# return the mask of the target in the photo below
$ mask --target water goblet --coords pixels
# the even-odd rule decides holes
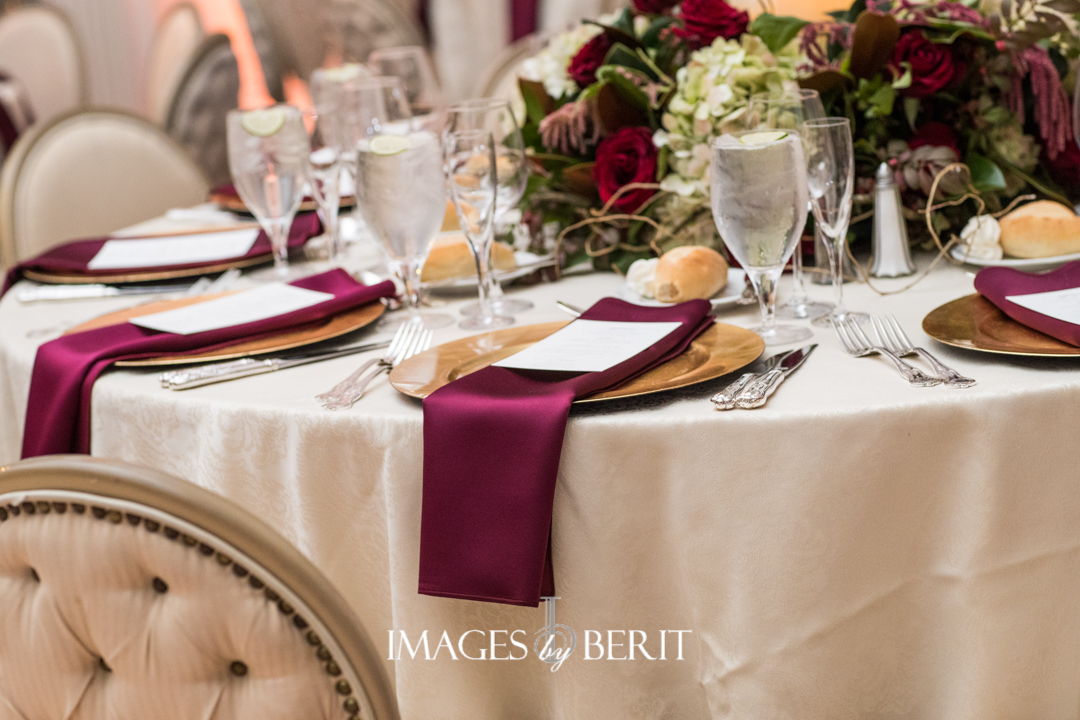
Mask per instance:
[[[399,78],[405,87],[409,104],[418,127],[436,129],[438,114],[443,105],[443,95],[437,75],[427,51],[421,45],[383,48],[374,51],[369,55],[368,66],[378,75]]]
[[[338,222],[340,203],[340,181],[342,170],[342,149],[340,143],[340,116],[336,109],[324,104],[322,111],[304,110],[304,124],[308,134],[310,154],[308,184],[324,221],[329,261],[340,263],[344,258],[344,247],[340,237]]]

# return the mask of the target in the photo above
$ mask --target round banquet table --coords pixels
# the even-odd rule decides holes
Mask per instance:
[[[717,412],[708,400],[723,380],[662,394],[576,407],[567,429],[554,505],[553,554],[558,594],[555,621],[575,629],[579,647],[555,673],[531,653],[534,634],[545,623],[543,610],[418,595],[417,590],[422,458],[422,416],[419,402],[398,394],[382,379],[350,411],[324,412],[313,399],[360,363],[356,356],[177,393],[161,389],[154,370],[113,370],[96,382],[92,403],[92,453],[163,470],[220,493],[265,519],[313,560],[347,598],[383,653],[405,720],[547,718],[1062,718],[1080,715],[1080,441],[1080,359],[1029,359],[987,355],[937,345],[921,332],[920,321],[932,308],[973,291],[970,274],[944,266],[908,292],[883,298],[862,284],[845,286],[850,308],[896,315],[911,336],[979,383],[968,390],[910,388],[883,358],[849,358],[830,331],[815,328],[816,352],[760,410]],[[128,298],[21,306],[11,292],[0,303],[0,462],[17,460],[36,345],[27,330],[128,305]],[[388,659],[390,631],[405,631],[412,643],[427,629],[433,651],[444,630],[452,642],[471,629],[525,632],[530,657],[519,661],[451,659],[446,649],[434,659]],[[519,324],[562,320],[556,299],[584,306],[618,290],[621,280],[612,274],[590,274],[512,291],[537,306],[517,318]],[[681,661],[667,632],[667,660],[621,660],[630,629],[647,633],[645,650],[656,657],[661,631],[685,630]],[[756,320],[756,307],[720,311],[719,321],[750,327]],[[374,248],[359,247],[351,260],[360,268],[375,261]],[[455,327],[436,331],[436,344],[466,335]],[[830,298],[829,288],[810,286],[815,297]],[[909,280],[876,281],[893,289]]]

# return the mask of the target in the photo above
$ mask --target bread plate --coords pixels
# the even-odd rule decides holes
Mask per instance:
[[[716,295],[709,299],[714,308],[728,307],[736,304],[742,295],[746,285],[746,278],[744,270],[729,268],[727,285]],[[637,305],[656,307],[669,307],[674,303],[666,303],[653,299],[643,297],[637,293],[624,283],[620,288],[617,294],[619,298]]]
[[[1056,256],[1029,259],[1005,257],[998,260],[970,257],[966,257],[967,248],[963,245],[956,245],[950,251],[950,255],[959,262],[978,267],[1007,267],[1020,270],[1031,271],[1051,270],[1071,261],[1080,260],[1080,253],[1075,253]]]

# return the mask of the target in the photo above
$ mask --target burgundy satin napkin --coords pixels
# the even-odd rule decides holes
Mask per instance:
[[[541,597],[555,594],[550,551],[550,531],[554,491],[568,414],[573,399],[614,387],[682,353],[694,338],[712,324],[709,302],[696,300],[665,308],[639,306],[606,297],[581,315],[582,319],[633,322],[681,322],[680,327],[640,354],[603,372],[577,373],[526,371],[490,366],[443,386],[424,399],[424,453],[419,588],[421,594],[537,607]]]
[[[1080,261],[1074,261],[1048,273],[1040,274],[1025,273],[1011,268],[993,267],[983,269],[976,276],[974,284],[977,291],[1015,321],[1069,344],[1080,347],[1080,326],[1050,317],[1008,301],[1007,296],[1035,294],[1080,287]]]
[[[102,275],[114,275],[119,272],[132,273],[197,268],[203,265],[219,265],[222,261],[204,263],[124,269],[91,270],[86,267],[96,255],[107,240],[115,238],[98,238],[73,241],[55,247],[36,257],[18,264],[8,271],[3,288],[0,292],[0,298],[21,277],[24,269],[42,272],[77,274],[92,277]],[[309,239],[322,233],[322,226],[315,212],[296,216],[290,230],[288,245],[290,249],[300,247]],[[254,244],[244,258],[272,253],[272,246],[266,232],[261,230]],[[224,232],[230,228],[221,228]]]
[[[150,330],[126,322],[64,336],[39,346],[33,368],[22,452],[23,458],[56,453],[89,453],[89,422],[91,391],[98,376],[111,364],[119,360],[166,354],[200,352],[315,325],[338,313],[395,293],[393,283],[388,281],[372,286],[362,285],[340,268],[292,282],[297,287],[334,294],[335,298],[300,310],[259,321],[190,335],[181,335]]]

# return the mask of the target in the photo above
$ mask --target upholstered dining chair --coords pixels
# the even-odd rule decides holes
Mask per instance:
[[[84,237],[102,235],[161,214],[171,208],[189,206],[204,201],[210,185],[193,161],[160,129],[143,119],[120,111],[88,110],[60,116],[49,123],[38,123],[19,138],[0,171],[0,267],[37,254],[62,241]]]
[[[0,695],[0,716],[32,720],[48,718],[116,718],[230,720],[395,720],[399,717],[392,688],[372,642],[345,600],[301,553],[259,519],[219,496],[172,476],[116,462],[79,456],[50,456],[0,467]]]
[[[21,6],[0,15],[0,70],[18,79],[27,90],[37,122],[45,122],[61,114],[86,103],[88,95],[88,86],[82,50],[74,29],[68,18],[57,9],[44,5],[35,4]]]
[[[145,91],[147,116],[156,123],[164,125],[171,103],[182,78],[204,38],[205,34],[197,8],[191,2],[181,2],[176,5],[164,16],[159,24],[153,41]]]
[[[525,36],[503,50],[501,54],[491,63],[475,88],[473,97],[495,97],[514,102],[520,96],[517,88],[518,72],[522,63],[542,50],[546,41],[545,36],[536,33]]]

